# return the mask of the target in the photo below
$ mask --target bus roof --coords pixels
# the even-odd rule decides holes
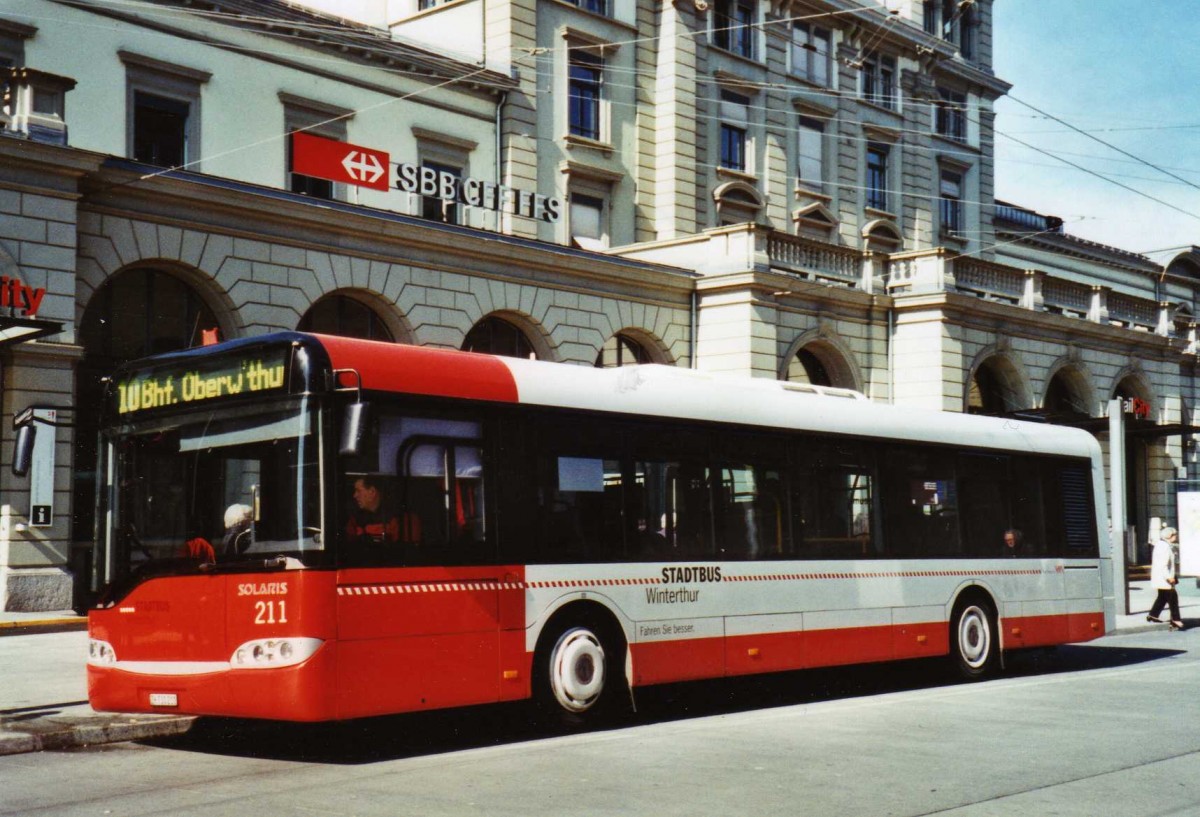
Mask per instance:
[[[334,368],[358,371],[363,388],[447,397],[805,430],[855,436],[943,443],[994,449],[1098,458],[1100,446],[1092,435],[1080,429],[999,418],[882,405],[846,389],[821,389],[775,380],[718,374],[664,365],[650,364],[606,369],[329,336],[312,336],[324,347]]]

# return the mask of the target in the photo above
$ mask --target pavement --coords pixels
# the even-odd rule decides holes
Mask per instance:
[[[79,748],[93,745],[154,738],[186,733],[197,719],[193,716],[98,713],[87,702],[85,662],[87,646],[86,618],[67,611],[56,613],[0,612],[0,755]],[[1156,594],[1147,581],[1130,581],[1129,614],[1117,617],[1115,635],[1166,629],[1166,625],[1147,622],[1146,614]],[[1188,627],[1200,627],[1200,579],[1185,578],[1179,584],[1181,613]]]

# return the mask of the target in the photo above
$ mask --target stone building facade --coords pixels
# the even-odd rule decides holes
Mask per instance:
[[[1172,515],[1172,480],[1194,474],[1195,316],[1200,250],[1166,264],[1072,238],[1054,218],[994,201],[993,102],[1009,89],[991,70],[992,0],[838,0],[659,2],[652,0],[333,0],[110,4],[34,0],[0,16],[0,53],[9,98],[0,121],[0,274],[42,293],[35,317],[62,326],[54,336],[1,348],[4,418],[32,404],[73,407],[76,425],[57,428],[51,524],[33,524],[29,481],[0,472],[0,604],[6,609],[60,609],[73,603],[72,577],[85,575],[93,498],[92,445],[99,380],[123,359],[196,344],[202,329],[230,338],[301,327],[597,366],[644,361],[853,388],[877,400],[927,408],[1046,418],[1099,428],[1113,396],[1150,407],[1126,470],[1132,520],[1145,540],[1151,518]],[[298,174],[289,136],[295,130],[390,153],[386,190]],[[429,168],[453,193],[423,196],[400,188],[401,164]],[[465,200],[468,179],[512,190],[498,210]],[[6,418],[0,457],[10,461],[13,434]]]

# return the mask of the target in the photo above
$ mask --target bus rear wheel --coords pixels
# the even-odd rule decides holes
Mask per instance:
[[[537,663],[539,675],[538,703],[554,720],[569,726],[589,725],[616,714],[625,681],[621,670],[622,643],[603,628],[574,624],[562,628],[545,640],[545,649],[540,649]]]
[[[992,673],[996,665],[999,651],[995,616],[985,602],[973,598],[957,607],[951,623],[951,651],[959,674],[969,680],[978,680]]]

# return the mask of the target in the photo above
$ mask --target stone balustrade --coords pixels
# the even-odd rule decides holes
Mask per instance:
[[[1069,279],[1053,277],[1039,270],[1026,270],[969,257],[955,255],[939,248],[934,250],[894,254],[888,260],[885,289],[889,294],[899,296],[915,293],[947,291],[973,295],[981,299],[1064,316],[1170,337],[1182,337],[1174,312],[1174,304],[1136,296],[1102,285],[1092,285]]]
[[[870,289],[870,285],[864,286],[864,275],[870,275],[869,271],[865,271],[863,253],[856,249],[832,245],[798,236],[771,231],[768,235],[767,250],[771,267],[794,273],[804,278],[856,288]]]

